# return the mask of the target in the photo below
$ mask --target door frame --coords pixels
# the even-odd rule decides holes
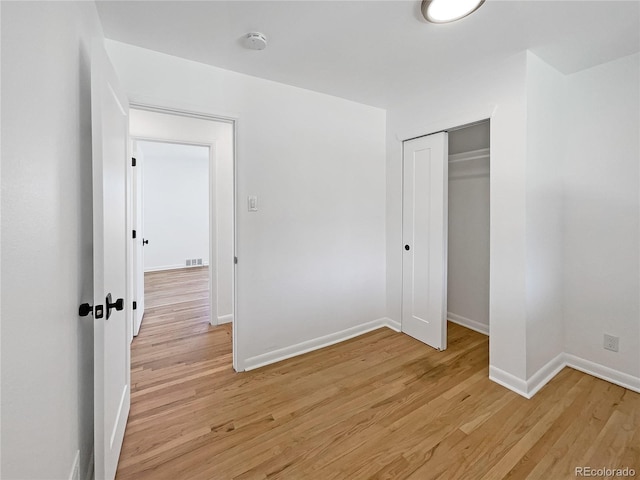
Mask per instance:
[[[402,135],[398,134],[397,137],[401,145],[401,194],[402,198],[401,203],[400,218],[404,219],[404,190],[405,186],[404,181],[404,158],[405,142],[435,134],[443,132],[447,133],[489,121],[490,137],[490,146],[493,133],[493,116],[494,110],[486,114],[478,113],[470,117],[460,117],[459,122],[453,121],[449,121],[445,123],[450,126],[437,129],[428,133],[420,134],[415,133]],[[400,287],[401,299],[404,299],[404,265],[403,256],[401,255],[400,260],[401,264]],[[491,228],[489,228],[489,249],[490,253],[489,266],[489,278],[491,279],[492,266],[491,257]],[[491,325],[491,306],[492,302],[491,281],[489,283],[489,330]],[[402,330],[402,321],[404,317],[404,306],[401,300],[400,309],[400,322]],[[448,315],[448,307],[445,300],[445,323],[444,328],[447,329]],[[404,243],[403,233],[404,225],[403,220],[401,223],[401,248]],[[492,170],[490,167],[489,174],[490,192],[493,181]],[[492,202],[490,202],[489,218],[491,226],[492,208]],[[448,279],[448,261],[445,265],[445,274]],[[448,220],[445,224],[447,229],[446,236],[448,240]],[[443,124],[446,122],[439,122],[435,125]],[[449,296],[445,292],[445,299]],[[489,342],[491,337],[489,333]]]
[[[156,103],[140,102],[130,99],[130,109],[133,109],[211,121],[227,123],[232,125],[233,141],[232,169],[233,173],[232,231],[233,237],[232,241],[234,258],[237,258],[237,143],[238,117],[218,114],[201,112],[179,108],[160,105]],[[215,166],[216,154],[215,144],[208,141],[196,142],[132,136],[133,141],[149,141],[209,147],[209,190],[210,222],[209,229],[210,239],[209,244],[210,260],[209,265],[216,265],[216,277],[217,275],[217,204],[215,196],[216,170]],[[232,360],[234,370],[238,371],[238,324],[239,318],[237,306],[237,269],[235,262],[232,271],[232,303],[233,309],[232,332]],[[213,269],[209,268],[209,292],[210,310],[212,310],[214,290],[217,298],[217,278],[214,278]],[[218,325],[217,316],[217,300],[216,303],[216,315],[210,314],[210,325]],[[211,212],[213,212],[215,221],[211,221]]]
[[[217,291],[218,283],[217,279],[218,265],[217,250],[218,252],[217,237],[216,192],[215,188],[216,182],[216,149],[214,143],[208,142],[172,140],[154,137],[130,136],[132,142],[137,154],[137,142],[147,142],[182,145],[208,148],[208,155],[209,159],[208,163],[209,175],[208,195],[209,217],[209,240],[208,244],[209,256],[209,266],[215,268],[209,268],[209,307],[210,305],[209,323],[213,326],[218,326],[217,315]],[[213,212],[215,221],[211,221],[211,213]]]

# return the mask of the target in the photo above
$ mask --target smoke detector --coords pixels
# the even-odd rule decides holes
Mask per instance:
[[[265,35],[261,33],[257,32],[248,33],[245,37],[244,42],[245,47],[249,49],[256,50],[262,50],[266,48],[267,44],[267,39]]]

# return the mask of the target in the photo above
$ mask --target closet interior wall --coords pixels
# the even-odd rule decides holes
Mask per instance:
[[[490,139],[489,121],[481,123],[449,132],[448,233],[448,319],[483,333],[489,334],[489,247]]]

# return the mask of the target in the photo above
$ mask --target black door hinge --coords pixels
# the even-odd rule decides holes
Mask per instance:
[[[234,264],[237,264],[238,262],[238,258],[236,257],[234,257]]]
[[[137,233],[136,235],[136,230],[132,230],[132,238],[135,239],[136,239]]]
[[[137,308],[137,302],[135,301],[133,301],[133,310],[136,310]]]
[[[134,157],[132,157],[132,167],[135,167],[137,163],[136,158]]]

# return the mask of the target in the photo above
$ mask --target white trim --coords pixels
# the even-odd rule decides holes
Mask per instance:
[[[84,479],[87,480],[94,480],[95,476],[94,461],[94,452],[92,447],[91,452],[91,453],[87,467],[87,470]]]
[[[80,480],[79,471],[79,464],[80,450],[77,450],[73,461],[72,466],[69,477],[69,480]]]
[[[240,351],[239,330],[240,314],[238,308],[238,271],[237,267],[238,255],[237,227],[238,223],[238,165],[240,161],[240,157],[238,153],[238,138],[240,127],[240,122],[238,118],[234,119],[233,135],[233,204],[232,208],[233,214],[233,241],[232,239],[233,248],[234,262],[232,270],[232,311],[234,318],[232,325],[232,363],[233,369],[237,372],[244,371],[244,367]]]
[[[163,98],[146,95],[134,94],[129,96],[129,107],[135,109],[180,116],[231,123],[235,123],[239,119],[239,115],[235,113],[215,113],[200,110],[200,105],[189,104],[181,102],[177,102]]]
[[[640,394],[640,377],[636,377],[576,356],[571,354],[565,354],[565,365],[593,376],[636,392]]]
[[[210,316],[209,321],[210,325],[215,325],[214,314],[214,310],[217,313],[219,301],[219,290],[218,273],[219,269],[218,258],[218,219],[219,221],[217,198],[218,193],[217,184],[218,152],[216,141],[209,147],[209,184],[208,188],[209,204],[210,211],[209,212],[209,263],[213,263],[214,268],[208,268],[209,284],[209,304]]]
[[[401,332],[402,331],[401,327],[401,323],[395,320],[389,318],[385,318],[387,327],[397,332]]]
[[[452,322],[475,331],[482,334],[489,336],[490,332],[490,328],[489,325],[473,320],[467,318],[447,311],[447,319]]]
[[[417,128],[407,129],[395,132],[396,140],[401,142],[443,131],[448,131],[457,129],[461,127],[470,126],[493,118],[498,107],[494,103],[485,108],[481,108],[473,112],[462,115],[451,117],[434,122],[429,123]]]
[[[511,374],[492,365],[489,365],[489,379],[514,392],[526,398],[531,398],[527,396],[527,382]]]
[[[223,324],[226,323],[231,323],[233,320],[233,314],[228,314],[226,315],[218,316],[217,319],[217,325]]]
[[[371,331],[386,327],[396,330],[399,327],[399,323],[385,317],[340,331],[293,345],[252,357],[246,359],[244,363],[244,370],[248,371],[306,353],[338,343],[358,336]]]
[[[553,359],[543,366],[527,380],[526,398],[532,398],[537,392],[557,375],[566,365],[564,353],[560,353]]]
[[[603,380],[635,392],[640,393],[640,378],[624,373],[568,353],[561,353],[541,368],[526,381],[519,378],[494,366],[489,366],[489,378],[493,381],[528,399],[532,398],[540,389],[550,381],[565,367],[569,367]]]
[[[210,148],[215,147],[216,143],[209,140],[201,140],[189,141],[174,139],[174,137],[164,137],[142,136],[132,136],[131,138],[136,141],[142,142],[153,143],[172,144],[184,146],[192,146],[197,147]],[[218,123],[226,123],[222,121]]]
[[[144,273],[154,272],[161,271],[169,270],[188,269],[206,267],[210,266],[208,262],[203,262],[203,265],[197,265],[187,266],[183,264],[171,265],[162,266],[145,268]]]

